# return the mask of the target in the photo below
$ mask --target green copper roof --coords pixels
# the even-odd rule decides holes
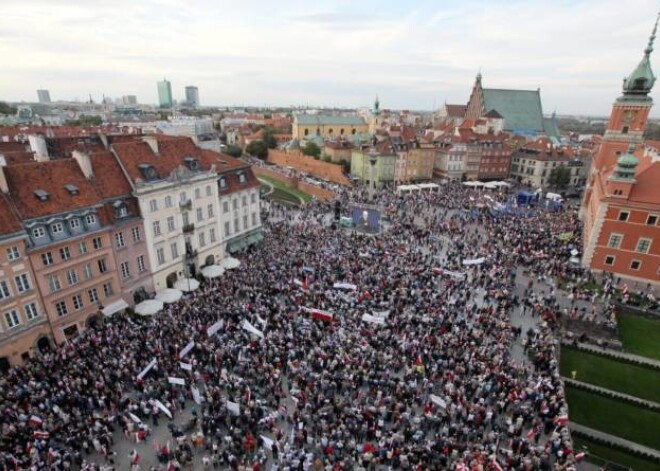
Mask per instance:
[[[320,126],[321,125],[340,125],[355,126],[364,125],[365,123],[363,119],[357,116],[346,116],[322,115],[296,114],[294,117],[296,122],[300,125]]]
[[[543,132],[544,127],[540,95],[540,91],[494,89],[489,89],[483,88],[484,106],[484,111],[496,110],[504,119],[504,127],[508,130],[530,131]]]
[[[614,172],[612,176],[614,179],[623,180],[627,180],[634,179],[635,173],[635,169],[639,161],[634,155],[635,145],[631,144],[628,149],[627,153],[620,156],[617,160],[617,164]]]
[[[549,118],[544,117],[543,120],[544,131],[547,136],[553,138],[560,139],[560,133],[556,119],[553,113],[553,116]]]
[[[657,29],[658,22],[657,19],[647,46],[644,51],[644,55],[641,61],[629,76],[624,80],[623,89],[624,95],[641,95],[646,96],[651,91],[656,79],[653,73],[650,62],[650,55],[653,50],[653,44]]]

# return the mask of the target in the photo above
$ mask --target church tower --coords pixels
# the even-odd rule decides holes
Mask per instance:
[[[380,119],[380,114],[381,114],[379,101],[378,96],[376,96],[372,110],[369,119],[369,134],[375,135],[377,130],[381,127],[382,123]]]

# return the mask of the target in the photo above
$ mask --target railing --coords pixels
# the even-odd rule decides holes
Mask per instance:
[[[194,228],[194,223],[189,223],[185,225],[184,225],[182,229],[183,233],[189,233],[194,231],[195,227]]]

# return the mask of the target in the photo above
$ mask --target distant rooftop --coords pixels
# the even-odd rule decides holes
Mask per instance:
[[[325,125],[351,125],[356,126],[365,124],[364,120],[360,117],[356,116],[315,115],[304,114],[298,114],[294,115],[295,121],[300,125],[318,125],[316,126]]]

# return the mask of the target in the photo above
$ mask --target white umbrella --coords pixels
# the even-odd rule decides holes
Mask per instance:
[[[177,281],[174,285],[175,289],[185,292],[195,291],[199,287],[199,283],[196,279],[188,278],[182,278]]]
[[[136,305],[134,309],[137,314],[144,316],[149,316],[153,315],[162,310],[164,306],[162,301],[155,300],[146,300]]]
[[[206,278],[215,278],[220,276],[224,274],[225,269],[222,267],[218,265],[210,265],[201,269],[202,275]]]
[[[167,304],[177,302],[181,298],[183,294],[181,290],[167,288],[156,292],[155,299],[162,302]]]
[[[240,262],[238,259],[231,257],[227,257],[220,262],[220,266],[226,269],[232,269],[236,268],[240,266]]]

